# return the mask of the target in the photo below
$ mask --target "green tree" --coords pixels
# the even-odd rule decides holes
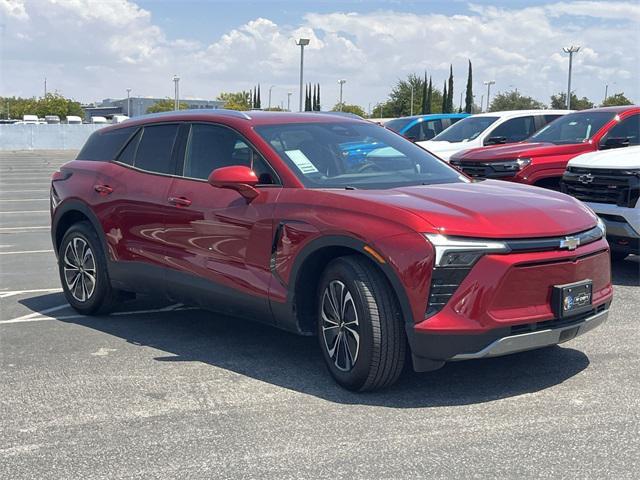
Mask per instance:
[[[261,99],[260,84],[258,84],[257,87],[257,96],[255,108],[257,109],[261,109]]]
[[[165,112],[174,110],[175,102],[173,99],[167,98],[157,102],[149,107],[146,111],[146,113],[154,113]],[[179,107],[180,110],[188,109],[188,104],[180,102]]]
[[[453,76],[452,65],[450,65],[450,74],[448,82],[447,99],[447,112],[449,113],[453,113],[454,111],[453,101],[454,81]]]
[[[317,99],[316,110],[319,111],[321,110],[320,90],[320,85],[318,82],[317,87]]]
[[[427,108],[425,113],[430,115],[433,109],[433,94],[434,96],[432,81],[431,75],[429,78],[429,83],[427,91]]]
[[[447,85],[447,81],[445,80],[443,88],[442,100],[441,111],[443,113],[449,113],[448,108],[448,98]]]
[[[423,114],[427,114],[429,109],[429,102],[428,89],[427,74],[425,69],[424,78],[424,79],[422,87],[422,96],[421,113]]]
[[[72,115],[83,116],[84,113],[79,102],[73,100],[56,93],[48,93],[45,97],[37,98],[0,97],[0,116],[6,119],[11,118],[16,119],[20,119],[26,114],[37,115],[41,117],[48,115],[56,115],[62,118]]]
[[[339,111],[351,113],[358,115],[362,117],[366,117],[366,113],[363,108],[358,105],[341,103],[343,104],[338,103],[333,107],[332,111]]]
[[[242,91],[240,92],[223,92],[218,95],[217,100],[224,102],[223,108],[233,110],[248,110],[252,109],[251,94],[250,92]]]
[[[465,102],[465,106],[464,111],[467,113],[473,113],[473,102],[472,79],[472,64],[469,59],[468,68],[468,76],[466,88]]]
[[[508,91],[507,92],[499,93],[493,97],[489,110],[490,111],[522,110],[535,109],[543,109],[545,105],[529,96],[525,96],[516,90]]]
[[[572,110],[581,110],[593,108],[596,105],[587,98],[585,97],[579,100],[573,91],[571,94],[571,104],[570,106]],[[566,93],[562,92],[552,96],[550,106],[554,109],[566,109]]]
[[[633,101],[629,99],[625,96],[623,92],[617,93],[606,98],[601,106],[616,106],[633,105]]]

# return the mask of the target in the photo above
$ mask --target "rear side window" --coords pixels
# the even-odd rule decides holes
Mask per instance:
[[[160,173],[171,174],[175,173],[175,167],[172,160],[172,153],[179,126],[176,124],[169,124],[167,125],[154,125],[144,127],[137,148],[135,156],[134,166],[147,171]]]
[[[125,143],[133,134],[137,127],[130,127],[128,128],[123,128],[107,131],[98,130],[91,135],[77,156],[77,160],[104,161],[109,161],[113,160]]]
[[[551,114],[547,114],[549,115],[544,115],[542,116],[544,120],[543,123],[543,125],[550,123],[558,118],[563,115]]]

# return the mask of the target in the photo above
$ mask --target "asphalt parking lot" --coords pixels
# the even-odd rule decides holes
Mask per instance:
[[[325,371],[315,340],[152,298],[140,298],[122,305],[115,315],[94,318],[78,315],[64,303],[49,237],[48,181],[52,172],[76,152],[0,152],[0,479],[184,478],[517,478],[640,478],[640,262],[634,257],[614,265],[615,298],[609,321],[598,329],[562,346],[495,359],[451,364],[436,372],[422,374],[406,373],[391,390],[372,394],[354,394],[340,389]]]

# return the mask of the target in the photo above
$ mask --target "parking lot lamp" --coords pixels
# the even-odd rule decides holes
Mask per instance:
[[[487,87],[487,94],[486,109],[487,113],[489,111],[490,99],[490,91],[491,85],[494,85],[495,83],[494,79],[489,81],[485,81],[483,82]]]
[[[126,89],[127,93],[127,116],[130,117],[130,96],[131,88],[128,88]]]
[[[337,81],[340,86],[340,94],[339,99],[340,111],[344,110],[343,109],[343,86],[346,81],[345,79],[341,79]]]
[[[291,96],[293,92],[289,92],[291,91],[287,92],[287,111],[291,112],[290,104]]]
[[[579,52],[581,46],[573,46],[563,48],[564,52],[569,54],[569,60],[568,81],[568,85],[566,101],[567,110],[569,110],[571,105],[571,87],[572,65],[572,60],[573,54]]]
[[[173,79],[175,86],[175,95],[174,106],[174,110],[179,110],[179,83],[180,77],[176,75],[174,75]]]
[[[304,47],[309,45],[310,39],[305,38],[301,38],[296,41],[296,45],[300,46],[301,50],[300,59],[300,70],[299,93],[299,111],[302,112],[303,110],[303,77],[304,55]]]
[[[273,89],[275,85],[271,85],[269,88],[268,93],[268,110],[272,109],[271,108],[272,88]]]

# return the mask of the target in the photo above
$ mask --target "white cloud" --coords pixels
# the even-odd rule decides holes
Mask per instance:
[[[0,94],[39,95],[43,76],[48,76],[49,85],[65,94],[88,100],[121,96],[129,86],[139,95],[171,96],[173,73],[181,74],[181,91],[188,96],[214,97],[221,91],[248,89],[259,81],[263,87],[263,100],[269,85],[274,85],[274,104],[286,99],[286,91],[297,93],[299,51],[294,39],[307,36],[312,42],[305,52],[305,78],[322,84],[323,103],[328,107],[337,101],[338,78],[346,78],[345,99],[365,106],[383,99],[397,79],[413,72],[421,74],[426,69],[440,88],[453,62],[456,104],[466,78],[467,58],[473,61],[476,94],[483,94],[482,80],[496,79],[495,91],[515,87],[546,102],[551,94],[565,89],[567,60],[560,47],[578,43],[583,49],[574,57],[574,85],[578,94],[600,101],[606,83],[640,102],[640,48],[640,6],[634,2],[604,2],[590,1],[558,2],[535,7],[505,8],[470,4],[465,11],[455,15],[401,13],[388,10],[368,13],[309,13],[301,19],[291,19],[292,26],[282,26],[267,18],[257,18],[239,26],[231,26],[227,32],[205,44],[189,38],[187,28],[184,38],[170,39],[153,21],[152,14],[128,0],[0,0],[0,14],[5,27],[1,56],[3,77],[0,81]]]

